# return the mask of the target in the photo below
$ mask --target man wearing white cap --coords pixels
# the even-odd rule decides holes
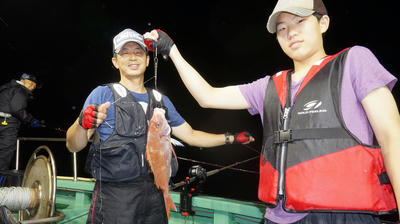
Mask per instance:
[[[162,192],[155,186],[152,174],[145,156],[147,137],[147,127],[154,108],[159,106],[166,108],[168,120],[172,130],[172,134],[190,145],[202,147],[211,147],[227,144],[240,143],[245,144],[254,140],[247,132],[231,135],[206,133],[201,131],[195,130],[181,117],[168,97],[155,90],[144,87],[144,76],[150,57],[142,35],[131,29],[125,29],[113,38],[113,52],[112,63],[119,71],[121,80],[117,83],[112,83],[95,88],[86,99],[82,112],[67,132],[67,148],[72,152],[80,151],[87,145],[89,136],[95,131],[94,138],[89,151],[87,162],[87,169],[96,180],[96,184],[93,192],[92,203],[88,216],[87,223],[122,224],[159,224],[168,223]],[[177,164],[171,163],[172,173],[177,173]]]
[[[331,55],[325,53],[322,34],[328,30],[330,20],[322,0],[279,0],[269,18],[267,28],[270,33],[276,33],[277,41],[286,55],[292,59],[294,67],[259,79],[251,83],[218,88],[210,86],[202,77],[181,55],[171,38],[159,29],[144,35],[149,47],[162,49],[161,54],[168,55],[175,65],[185,85],[201,106],[209,108],[228,109],[247,109],[252,115],[259,114],[262,120],[264,129],[262,155],[260,160],[259,199],[267,204],[266,223],[380,223],[379,214],[395,214],[400,198],[400,163],[396,162],[400,155],[400,115],[391,91],[397,79],[384,68],[367,48],[358,46],[352,47]],[[378,145],[374,144],[374,137],[376,138]]]

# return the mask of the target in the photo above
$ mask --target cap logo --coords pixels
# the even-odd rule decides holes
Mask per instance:
[[[141,38],[140,36],[134,33],[130,32],[129,33],[127,32],[128,33],[123,33],[119,36],[117,36],[115,42],[117,43],[122,42],[129,39],[135,39],[140,40]]]
[[[131,41],[134,42],[138,43],[143,49],[147,51],[147,48],[145,44],[144,43],[142,35],[141,35],[133,30],[129,29],[125,29],[116,36],[115,36],[113,40],[114,46],[114,52],[117,53],[120,51],[122,46],[126,43]]]

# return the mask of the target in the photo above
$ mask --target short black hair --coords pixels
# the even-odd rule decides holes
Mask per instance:
[[[319,22],[320,20],[324,15],[320,14],[321,13],[314,12],[312,15],[316,17]]]

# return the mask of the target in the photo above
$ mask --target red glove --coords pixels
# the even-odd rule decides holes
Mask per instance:
[[[157,29],[158,36],[158,40],[156,41],[152,39],[145,39],[144,41],[148,48],[151,52],[155,52],[155,51],[157,47],[157,52],[163,55],[164,58],[167,59],[169,55],[170,51],[171,48],[174,44],[173,40],[163,31],[159,29]]]
[[[227,132],[225,134],[225,143],[228,144],[246,144],[250,142],[253,139],[250,133],[246,131],[242,131],[244,132],[236,133],[233,135],[234,139],[232,143],[230,143],[230,139],[231,133]]]
[[[249,132],[245,131],[242,132],[238,133],[235,133],[234,136],[234,140],[232,144],[241,144],[246,143],[250,141],[251,134]]]
[[[79,123],[83,128],[88,129],[95,128],[97,123],[96,121],[98,110],[98,104],[92,104],[88,106],[83,110],[81,112],[79,118]]]

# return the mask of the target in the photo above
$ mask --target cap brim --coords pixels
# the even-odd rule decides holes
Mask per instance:
[[[287,9],[282,9],[278,11],[276,11],[271,14],[267,23],[267,30],[272,34],[276,32],[276,20],[278,16],[281,12],[285,12],[300,16],[307,16],[312,15],[315,11],[309,9],[301,8],[285,8]]]
[[[144,51],[148,52],[147,47],[146,45],[145,45],[141,42],[137,40],[130,39],[126,39],[128,40],[123,41],[118,48],[115,48],[114,52],[117,53],[119,53],[122,48],[126,43],[130,42],[134,42],[138,44]]]

